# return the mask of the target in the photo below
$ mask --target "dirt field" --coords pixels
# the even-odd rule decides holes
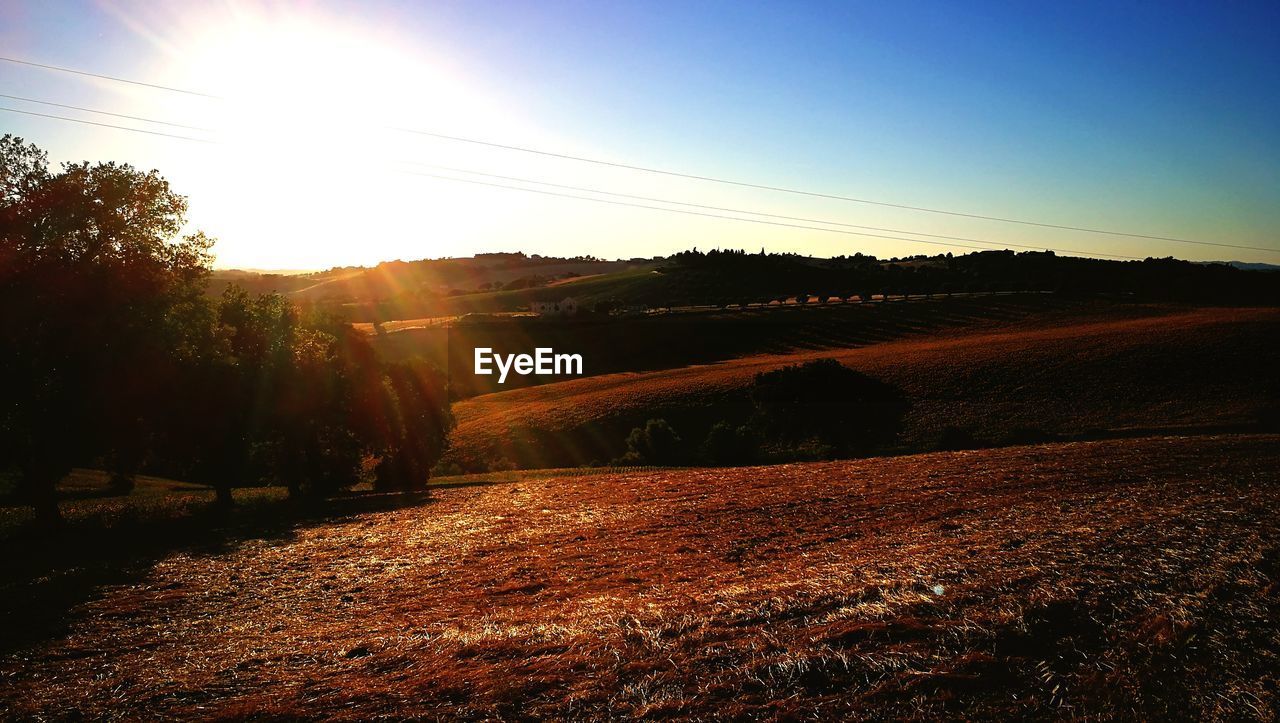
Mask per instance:
[[[161,559],[142,582],[111,587],[73,612],[70,634],[0,661],[0,704],[8,717],[210,718],[231,716],[512,718],[641,716],[785,718],[970,716],[1273,719],[1280,713],[1280,517],[1280,435],[1117,440],[778,467],[583,475],[444,490],[429,506],[350,517],[213,552],[186,551]]]
[[[718,363],[651,372],[599,376],[481,396],[455,404],[454,452],[462,460],[504,459],[527,467],[566,466],[606,460],[617,454],[628,429],[652,417],[706,414],[750,385],[756,373],[825,356],[903,388],[914,403],[903,438],[909,445],[926,447],[945,427],[960,427],[991,441],[1018,428],[1038,428],[1050,433],[1073,434],[1095,430],[1188,429],[1251,423],[1272,412],[1280,391],[1280,348],[1271,341],[1280,333],[1280,310],[1266,309],[1152,307],[1125,311],[1124,318],[1067,320],[1023,320],[1002,328],[952,331],[923,338],[890,341],[852,349],[803,351],[777,355],[759,355]]]

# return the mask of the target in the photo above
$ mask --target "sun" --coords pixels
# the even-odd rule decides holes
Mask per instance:
[[[181,42],[168,44],[170,82],[178,87],[203,89],[216,98],[168,98],[168,115],[199,116],[201,125],[211,128],[217,143],[190,193],[213,220],[221,252],[253,242],[255,257],[280,259],[291,267],[350,257],[370,240],[416,239],[406,258],[452,253],[434,241],[451,241],[475,230],[475,218],[491,216],[492,194],[457,184],[435,183],[404,173],[406,162],[466,165],[476,151],[404,133],[404,128],[507,137],[521,134],[519,115],[484,91],[455,64],[383,25],[365,24],[356,19],[294,9],[287,12],[242,11],[186,19]]]

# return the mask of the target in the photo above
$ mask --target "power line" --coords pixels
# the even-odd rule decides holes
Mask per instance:
[[[813,230],[942,246],[986,250],[994,248],[1018,248],[1131,260],[1140,260],[1135,256],[1043,246],[1028,245],[922,232],[906,229],[895,229],[862,225],[830,220],[791,216],[622,193],[612,191],[488,173],[466,169],[404,161],[411,165],[597,194],[741,214],[846,227],[908,234],[970,243],[942,243],[913,238],[847,231],[790,223],[783,223],[629,203],[609,201],[602,199],[436,175],[399,170],[398,172],[457,182],[474,184],[623,206],[801,229]],[[22,110],[0,107],[0,111],[4,111],[208,144],[220,144],[219,141]],[[170,124],[164,121],[53,103],[47,103],[94,113],[101,113],[155,123]],[[45,101],[22,99],[38,103]],[[0,97],[16,97],[1,94]],[[970,244],[986,244],[978,247]]]
[[[87,108],[65,104],[0,93],[0,98],[6,98],[31,103],[63,108],[85,112],[128,119],[204,132],[217,132],[213,129],[160,120]]]
[[[958,245],[964,248],[1010,247],[1037,250],[1051,250],[1062,253],[1098,256],[1123,259],[1137,259],[1141,257],[1116,254],[1010,243],[905,230],[861,225],[829,220],[798,217],[741,209],[700,204],[668,199],[636,195],[482,172],[464,169],[411,162],[403,162],[413,165],[458,173],[462,173],[610,196],[677,205],[732,213],[745,214],[787,220],[907,234],[980,244],[985,246]],[[0,110],[98,126],[213,144],[220,143],[215,141],[66,117],[0,107]],[[4,97],[143,121],[201,130],[209,130],[164,121],[42,101],[1,94]],[[872,237],[924,242],[920,240],[870,234],[856,234]],[[733,220],[751,220],[722,216],[711,216]],[[565,196],[582,200],[600,200],[575,196]],[[801,228],[813,227],[786,224],[778,224]],[[673,211],[677,209],[654,209]]]
[[[930,241],[925,240],[867,234],[810,226],[730,216],[616,201],[521,187],[398,169],[400,173],[462,183],[467,183],[505,189],[529,192],[580,200],[683,214],[771,225],[897,240],[943,246],[988,250],[988,247]],[[217,145],[217,141],[128,127],[29,111],[0,107],[0,111],[5,111],[122,130]],[[532,183],[542,183],[537,181],[528,181]]]
[[[414,172],[397,169],[398,172],[466,183],[473,183],[514,190],[520,190],[589,201],[695,215],[799,228],[811,228],[815,230],[835,231],[832,229],[770,222],[759,220],[712,214],[699,213],[674,209],[609,201],[602,199],[543,191],[499,184],[488,184],[476,181]],[[523,179],[473,171],[421,164],[413,164],[433,168],[535,184],[572,189],[592,193],[712,209],[730,212],[784,218],[793,218],[746,210],[706,206],[670,200],[651,198],[588,188],[569,186],[530,179]],[[0,111],[6,111],[127,131],[135,132],[209,144],[219,144],[219,141],[148,130],[29,111],[0,107]],[[848,232],[840,232],[849,234],[941,245],[986,250],[988,246],[975,246],[960,244],[948,244],[915,239]],[[989,242],[972,239],[959,239],[1000,247],[1000,242]],[[855,227],[862,227],[831,221],[814,220],[814,222]],[[153,122],[164,122],[143,118],[138,119]],[[1073,251],[1060,250],[1067,253],[1081,253]],[[101,112],[90,109],[82,109],[91,112]],[[902,231],[902,233],[916,233],[909,231]],[[919,234],[932,237],[932,234]],[[792,220],[806,220],[796,218]]]
[[[1125,232],[1057,224],[907,205],[777,186],[747,182],[622,163],[481,140],[409,128],[388,127],[392,130],[442,139],[611,167],[728,185],[828,199],[945,215],[1039,227],[1107,235],[1223,247],[1248,250],[1271,251],[1275,249]]]
[[[39,63],[8,57],[0,56],[0,60],[12,63],[61,72],[74,74],[156,89],[219,100],[223,100],[223,97],[197,91],[155,84],[123,78],[84,71],[58,66]]]
[[[856,203],[864,203],[868,205],[951,216],[1010,224],[1016,224],[1046,228],[1130,238],[1142,238],[1151,241],[1162,241],[1197,244],[1250,251],[1280,251],[1272,248],[1226,243],[1139,233],[1122,232],[1118,230],[1100,229],[1064,224],[1055,224],[1025,219],[1018,219],[959,211],[951,211],[925,206],[914,206],[851,196],[843,196],[798,188],[790,188],[723,178],[638,165],[626,164],[583,156],[578,156],[524,146],[518,146],[472,138],[457,136],[414,128],[387,127],[393,131],[414,134],[464,143],[545,156],[591,164],[664,175],[675,178],[684,178],[711,183],[718,183],[745,188],[752,188],[780,193]],[[0,56],[0,60],[66,73],[70,73],[153,88],[196,96],[206,97],[213,100],[225,100],[225,97],[203,92],[139,81],[69,68]]]
[[[849,231],[798,224],[732,216],[618,201],[494,183],[395,169],[401,173],[461,183],[465,183],[607,204],[728,220],[865,237],[980,250],[990,250],[1004,246],[1090,255],[1085,252],[1048,247],[1028,246],[960,237],[951,237],[905,230],[881,229],[818,219],[806,219],[746,210],[712,206],[614,192],[467,170],[414,163],[418,165],[457,172],[624,198],[629,198],[737,213],[858,228],[893,231],[937,238],[945,238],[987,245],[978,247],[969,243],[949,243],[897,236]],[[0,111],[19,113],[35,116],[208,144],[221,144],[217,141],[48,114],[1,107]],[[1135,260],[1139,257],[1100,253],[1096,255]]]
[[[540,194],[607,204],[713,218],[841,234],[912,242],[947,247],[958,247],[985,251],[994,249],[988,247],[865,233],[759,219],[738,217],[688,210],[671,208],[582,196],[545,190],[489,182],[399,169],[400,173],[437,179]]]
[[[463,173],[493,178],[616,197],[684,206],[733,213],[753,215],[786,220],[897,233],[981,244],[998,247],[1007,247],[1037,250],[1050,250],[1063,253],[1098,256],[1132,260],[1142,258],[1127,255],[1059,248],[1050,249],[1043,246],[1017,244],[964,237],[935,234],[902,229],[886,228],[804,217],[798,217],[734,208],[692,203],[670,199],[622,193],[524,178],[482,172],[465,169],[404,161],[411,165],[458,173]]]
[[[630,170],[748,188],[921,212],[990,221],[1095,234],[1248,250],[1276,252],[1280,249],[1268,248],[1136,233],[1052,223],[902,204],[793,188],[748,182],[623,163],[459,136],[418,129],[388,126],[390,130],[435,138]],[[160,85],[1,56],[0,60],[25,65],[219,100],[226,100],[221,96],[186,89]]]
[[[140,133],[208,144],[218,144],[218,141],[157,131],[142,129],[62,116],[4,107],[0,107],[0,111],[16,113],[83,124],[135,132]]]

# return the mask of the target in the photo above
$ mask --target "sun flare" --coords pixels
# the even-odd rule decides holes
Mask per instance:
[[[199,113],[219,144],[192,194],[210,207],[208,217],[221,219],[215,234],[226,239],[253,238],[266,255],[319,267],[368,238],[405,237],[404,218],[389,210],[409,209],[430,218],[430,238],[405,239],[419,256],[452,254],[450,245],[477,233],[476,219],[491,217],[492,191],[404,174],[407,164],[465,165],[475,151],[403,132],[414,128],[509,137],[522,132],[517,116],[446,60],[382,29],[363,27],[358,21],[303,12],[273,13],[235,12],[210,20],[185,19],[184,42],[170,44],[172,81],[177,87],[206,89],[217,98],[164,99],[186,118]]]

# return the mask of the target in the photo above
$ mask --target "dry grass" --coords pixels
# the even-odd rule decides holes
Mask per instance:
[[[137,476],[135,488],[128,494],[116,494],[109,489],[109,475],[99,470],[76,469],[58,484],[61,512],[69,527],[79,530],[123,530],[142,524],[180,524],[211,507],[215,498],[215,491],[208,486],[143,475]],[[0,543],[7,543],[33,522],[34,514],[30,507],[11,497],[0,498]],[[287,492],[278,486],[235,489],[234,497],[241,506],[260,507],[283,501]]]
[[[441,491],[430,506],[358,516],[212,554],[180,552],[158,562],[144,581],[102,589],[97,599],[74,610],[70,635],[0,661],[0,702],[9,717],[192,718],[260,716],[337,718],[744,717],[998,717],[1275,718],[1280,648],[1280,523],[1273,512],[1280,501],[1280,437],[1272,435],[1120,440],[831,463],[723,470],[668,470],[555,477]]]
[[[540,461],[523,438],[556,439],[564,446],[601,447],[621,440],[592,438],[616,419],[644,420],[665,410],[709,408],[751,384],[756,373],[815,358],[832,357],[861,371],[903,387],[914,403],[904,436],[909,445],[928,444],[943,428],[957,426],[994,438],[1024,426],[1065,434],[1107,429],[1174,429],[1255,422],[1280,394],[1280,349],[1272,340],[1280,333],[1280,309],[1194,309],[1161,307],[1141,316],[1101,320],[1031,319],[1005,328],[963,331],[842,350],[820,350],[748,357],[725,362],[652,372],[605,375],[480,396],[454,405],[458,424],[452,438],[455,454],[462,460],[507,459]],[[587,462],[599,451],[582,455]]]

